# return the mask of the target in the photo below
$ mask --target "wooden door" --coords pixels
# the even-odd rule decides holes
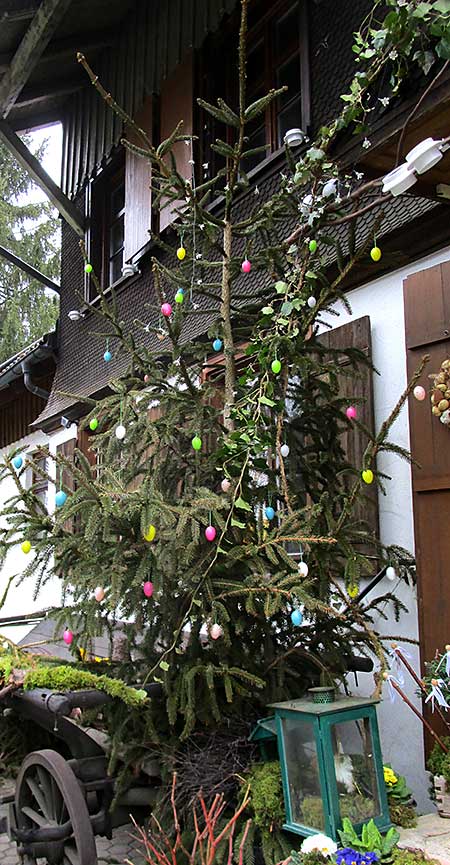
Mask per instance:
[[[409,401],[409,413],[412,455],[419,465],[412,468],[413,504],[417,573],[420,645],[422,663],[433,658],[438,647],[441,651],[450,639],[450,429],[442,425],[431,411],[429,374],[438,371],[443,360],[450,356],[450,261],[407,277],[404,283],[405,322],[408,378],[413,374],[425,353],[431,357],[420,382],[427,391],[426,401],[419,402],[412,397]]]

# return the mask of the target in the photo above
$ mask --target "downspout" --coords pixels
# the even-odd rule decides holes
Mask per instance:
[[[33,394],[47,401],[49,397],[50,393],[33,383],[31,377],[31,365],[29,361],[23,361],[21,365],[22,370],[23,374],[23,380],[25,388]]]

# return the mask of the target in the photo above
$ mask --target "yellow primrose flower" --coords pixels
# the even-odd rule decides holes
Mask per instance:
[[[397,777],[391,768],[385,766],[384,768],[383,766],[385,784],[394,786],[397,783],[398,779]]]

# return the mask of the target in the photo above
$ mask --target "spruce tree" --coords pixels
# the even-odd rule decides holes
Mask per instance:
[[[343,100],[343,111],[298,158],[288,147],[278,191],[266,201],[255,195],[251,215],[241,220],[235,203],[251,184],[242,164],[253,152],[247,149],[246,128],[280,92],[273,92],[249,106],[246,101],[245,50],[247,0],[243,0],[238,56],[239,105],[201,103],[201,107],[228,128],[230,135],[212,146],[226,161],[220,175],[204,183],[181,178],[172,153],[175,142],[186,141],[196,155],[196,139],[182,135],[181,123],[157,148],[105,91],[83,56],[78,57],[100,94],[138,137],[140,146],[123,143],[151,162],[154,205],[177,203],[176,244],[160,244],[153,258],[154,293],[148,319],[125,331],[114,302],[91,274],[101,298],[98,334],[128,356],[128,370],[112,382],[106,399],[88,399],[82,426],[92,432],[92,448],[98,458],[94,468],[79,450],[73,463],[58,455],[57,471],[73,478],[64,504],[48,515],[33,492],[24,490],[19,473],[7,457],[1,476],[14,476],[17,492],[2,511],[1,550],[29,540],[33,554],[23,579],[61,579],[65,601],[58,620],[74,632],[73,649],[88,648],[93,637],[121,620],[126,638],[122,663],[109,667],[131,682],[162,682],[165,699],[132,723],[128,714],[116,732],[137,754],[172,738],[185,740],[193,731],[263,714],[268,702],[302,694],[309,685],[342,679],[351,653],[376,653],[382,671],[386,666],[383,647],[372,620],[391,604],[398,615],[402,606],[391,592],[366,602],[358,600],[360,580],[386,562],[406,577],[404,562],[410,554],[396,548],[385,549],[357,514],[370,482],[383,489],[388,480],[377,468],[377,456],[386,450],[410,458],[388,435],[422,371],[421,367],[377,433],[364,429],[368,444],[361,465],[350,465],[342,445],[342,432],[361,424],[346,414],[348,404],[339,389],[343,374],[355,377],[367,357],[353,349],[336,352],[319,341],[320,324],[340,301],[348,305],[343,289],[353,266],[368,256],[380,221],[380,180],[365,182],[353,171],[343,172],[333,160],[333,148],[341,136],[365,129],[388,70],[393,94],[406,76],[418,41],[421,52],[438,52],[448,24],[437,8],[428,13],[389,1],[390,14],[377,25],[375,13],[356,36],[355,52],[361,66]],[[260,284],[258,297],[247,290],[249,263]],[[216,190],[223,191],[223,210],[212,212],[208,205]],[[363,232],[359,216],[375,214]],[[201,335],[205,315],[212,321],[208,335]]]
[[[26,198],[35,187],[29,176],[18,164],[4,145],[0,143],[0,244],[51,278],[57,279],[59,274],[59,223],[54,208],[47,201],[31,202]],[[58,298],[42,285],[5,259],[0,257],[0,363],[13,355],[30,342],[53,329],[56,323],[58,312]],[[46,145],[45,141],[35,154],[39,160],[43,158]],[[28,137],[24,139],[29,147],[32,140]]]

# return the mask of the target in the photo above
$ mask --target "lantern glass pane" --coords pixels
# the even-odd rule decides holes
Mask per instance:
[[[282,721],[284,748],[288,780],[291,816],[291,822],[321,830],[325,829],[325,824],[321,791],[318,760],[313,724],[306,721],[300,721],[296,718],[284,718]]]
[[[373,743],[370,722],[367,717],[330,725],[335,771],[341,818],[348,817],[352,823],[360,823],[381,815],[381,808],[373,750]]]

